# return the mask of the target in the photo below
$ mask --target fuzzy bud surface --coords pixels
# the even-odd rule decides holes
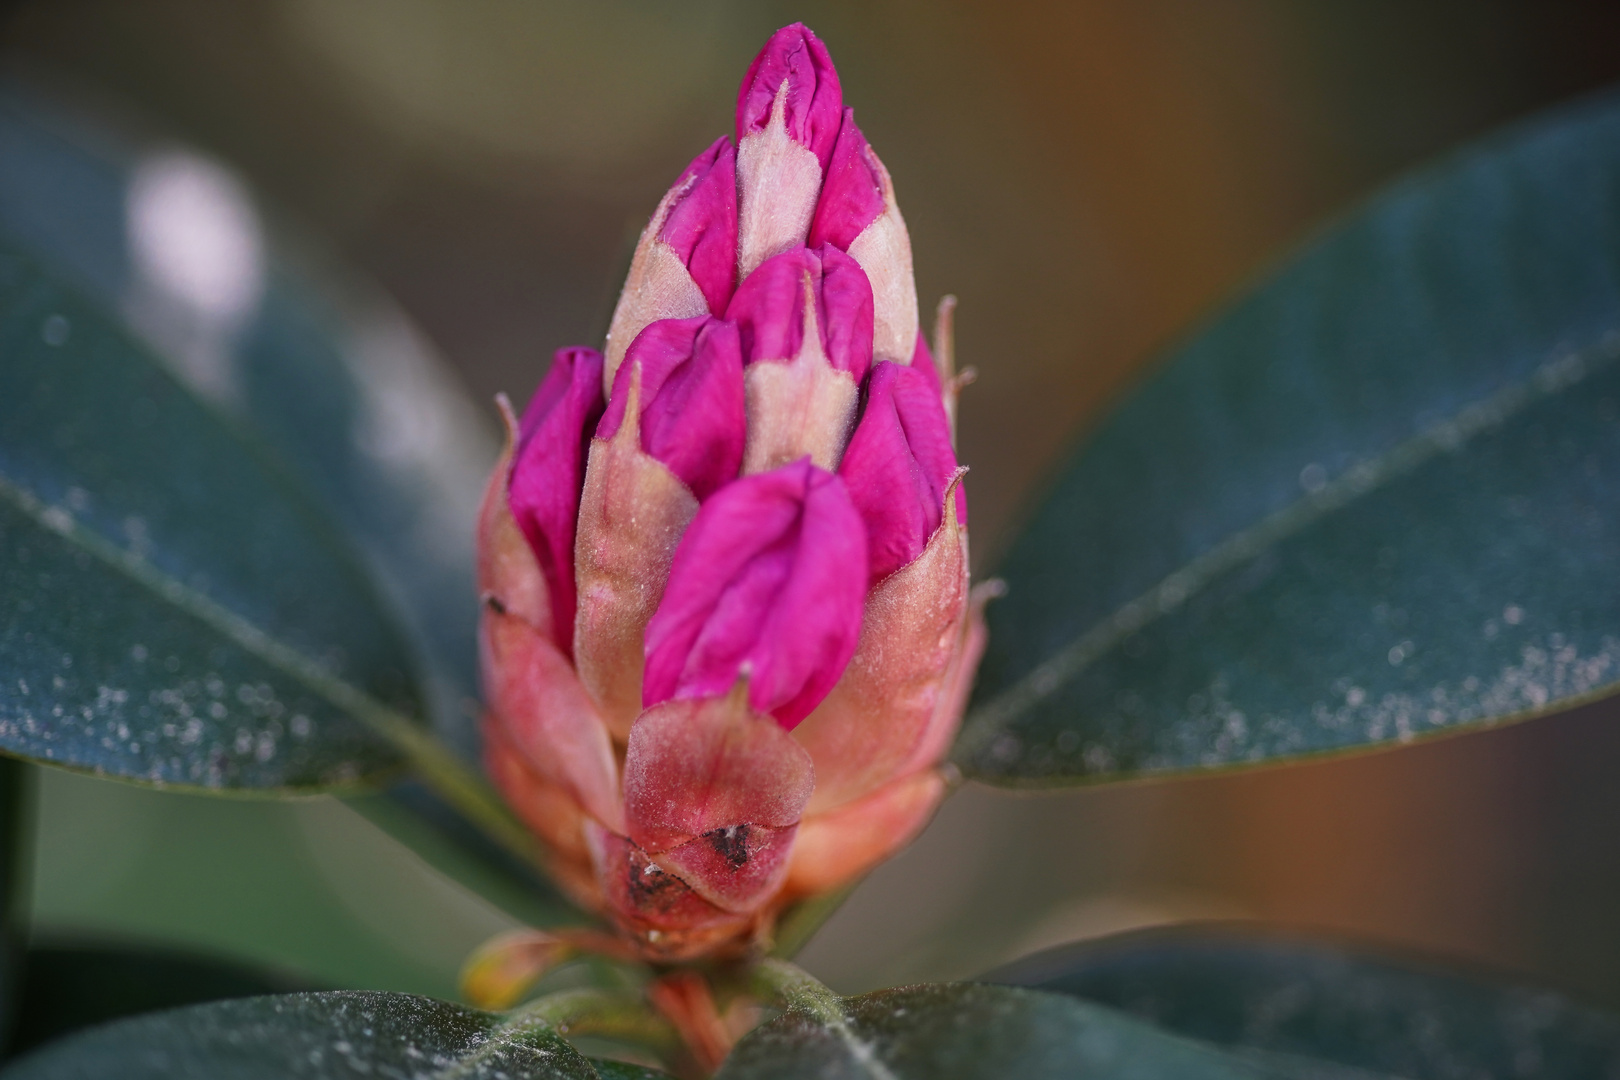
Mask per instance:
[[[946,316],[942,316],[938,367],[919,333],[910,244],[888,174],[856,124],[825,45],[797,23],[771,36],[739,87],[735,131],[701,152],[660,202],[638,244],[603,350],[560,350],[518,424],[507,410],[508,445],[489,482],[478,524],[486,768],[508,803],[549,849],[553,875],[578,902],[611,920],[626,950],[658,963],[749,954],[767,946],[778,914],[793,903],[847,883],[902,847],[926,824],[948,786],[940,765],[957,727],[983,643],[982,598],[968,583],[965,497],[953,442],[956,388]],[[554,943],[525,940],[524,964],[478,966],[499,989],[551,961]]]

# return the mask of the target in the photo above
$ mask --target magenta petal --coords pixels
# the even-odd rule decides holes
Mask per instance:
[[[924,334],[919,330],[910,364],[911,367],[921,372],[927,379],[935,395],[942,395],[942,385],[938,366],[927,344]]]
[[[735,152],[728,137],[723,136],[690,164],[675,185],[676,191],[685,187],[685,194],[669,208],[658,237],[675,251],[705,296],[712,314],[721,315],[732,294],[736,275],[738,221]]]
[[[591,348],[576,347],[559,350],[548,373],[526,408],[521,424],[520,440],[510,475],[508,494],[510,510],[531,546],[546,579],[559,649],[571,658],[576,596],[574,569],[575,532],[589,440],[604,407],[602,396],[603,356]]]
[[[821,272],[820,260],[806,248],[797,247],[766,260],[740,284],[726,310],[725,318],[738,326],[744,364],[762,360],[788,360],[798,355],[804,335],[804,282],[807,276],[815,283],[819,281]]]
[[[817,155],[824,171],[830,161],[842,118],[842,90],[828,51],[819,39],[800,22],[777,30],[753,61],[739,88],[736,115],[736,136],[739,143],[746,134],[765,129],[782,83],[787,83],[784,117],[788,136]]]
[[[791,729],[825,697],[845,668],[857,644],[867,580],[867,546],[864,526],[841,480],[803,460],[772,471],[746,476],[722,488],[702,507],[677,548],[663,600],[647,626],[644,704],[650,706],[669,699],[718,696],[727,693],[741,675],[749,678],[749,706]]]
[[[858,383],[871,365],[875,305],[870,284],[862,268],[846,254],[830,246],[814,250],[799,246],[765,261],[741,283],[727,309],[726,318],[738,325],[745,364],[763,360],[790,360],[798,355],[804,337],[805,283],[809,282],[823,349],[831,367],[850,373]]]
[[[942,401],[921,369],[884,361],[874,366],[868,387],[865,412],[850,441],[839,470],[867,527],[870,579],[874,583],[912,562],[923,550],[942,520],[945,491],[957,469]],[[965,500],[958,485],[956,498],[959,521],[965,513]]]
[[[848,372],[859,382],[864,379],[871,364],[873,352],[875,311],[872,288],[865,272],[853,258],[829,244],[819,249],[822,266],[820,320],[828,358],[833,367]]]
[[[810,247],[831,244],[847,252],[850,246],[861,233],[884,212],[886,206],[880,176],[871,163],[866,140],[855,123],[853,109],[846,109],[837,142],[825,177],[807,242]]]
[[[612,394],[596,433],[599,438],[612,439],[623,420],[633,369],[640,364],[640,435],[642,449],[668,467],[700,501],[739,473],[747,431],[741,353],[736,326],[717,319],[702,317],[682,320],[663,320],[647,325],[630,346],[614,380]]]

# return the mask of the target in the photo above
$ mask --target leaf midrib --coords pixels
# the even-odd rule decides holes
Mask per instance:
[[[531,836],[508,812],[480,778],[465,766],[420,725],[330,671],[235,612],[171,576],[151,562],[121,548],[94,530],[84,526],[66,509],[51,505],[0,471],[0,496],[41,529],[54,535],[149,591],[163,602],[197,620],[226,639],[367,726],[395,746],[438,793],[520,859],[533,863],[539,855]]]
[[[959,760],[972,757],[1003,730],[1053,694],[1130,635],[1174,612],[1215,580],[1312,525],[1444,453],[1455,452],[1475,438],[1498,427],[1528,407],[1573,388],[1620,359],[1620,330],[1610,330],[1595,344],[1579,350],[1564,349],[1538,366],[1529,376],[1470,403],[1373,458],[1354,465],[1329,482],[1239,530],[1181,566],[1089,628],[967,716],[955,751]]]

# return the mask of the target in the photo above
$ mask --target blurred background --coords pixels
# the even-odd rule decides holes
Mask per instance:
[[[191,146],[274,219],[382,287],[409,319],[411,348],[442,357],[478,409],[479,453],[493,454],[491,394],[505,389],[521,407],[556,347],[601,338],[631,243],[657,199],[691,156],[729,126],[736,81],[771,29],[802,18],[827,41],[864,130],[893,173],[913,240],[922,304],[958,294],[958,357],[981,373],[963,401],[960,456],[971,468],[975,562],[985,572],[1047,470],[1163,347],[1287,250],[1397,173],[1495,127],[1620,79],[1620,5],[1538,0],[1048,0],[822,3],[644,0],[14,0],[0,7],[0,74],[5,90],[136,147]],[[1267,919],[1494,965],[1620,1007],[1620,709],[1600,705],[1533,724],[1351,759],[1182,781],[1035,796],[965,788],[911,850],[870,877],[802,957],[839,990],[971,975],[1038,947],[1145,925],[1209,916]],[[246,956],[318,982],[452,995],[461,956],[511,919],[429,868],[346,805],[324,798],[289,804],[201,799],[40,772],[32,892],[36,934],[118,936]]]

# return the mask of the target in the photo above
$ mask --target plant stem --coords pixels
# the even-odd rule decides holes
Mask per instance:
[[[786,960],[775,958],[766,958],[753,967],[751,974],[756,992],[763,998],[777,1001],[790,1010],[807,1013],[829,1027],[841,1029],[848,1027],[840,997],[827,986],[796,965]]]
[[[547,1024],[562,1036],[593,1036],[622,1042],[646,1049],[665,1062],[675,1060],[684,1047],[675,1029],[662,1017],[650,1009],[643,994],[591,989],[577,989],[557,992],[524,1004],[509,1014],[513,1019],[537,1019]]]

